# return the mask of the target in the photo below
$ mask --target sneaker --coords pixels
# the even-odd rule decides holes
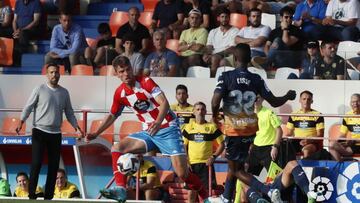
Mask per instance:
[[[113,199],[121,203],[125,203],[126,201],[127,193],[125,188],[120,186],[114,186],[114,187],[107,189],[100,190],[100,194],[106,198],[109,199]]]
[[[209,197],[203,201],[205,202],[203,203],[224,203],[221,197],[221,196],[217,197]]]
[[[252,65],[257,68],[261,69],[265,69],[263,68],[266,67],[268,60],[267,62],[267,57],[264,57],[256,56],[252,58],[251,61]]]
[[[273,203],[284,203],[281,199],[281,194],[279,190],[278,189],[274,189],[270,191],[271,193],[271,197],[270,195],[271,201]]]

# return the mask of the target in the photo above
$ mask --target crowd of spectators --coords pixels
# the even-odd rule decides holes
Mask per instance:
[[[138,8],[133,7],[128,10],[128,21],[118,29],[115,39],[112,35],[108,25],[101,23],[98,28],[99,35],[96,45],[88,48],[83,30],[79,25],[72,23],[70,11],[75,5],[60,1],[56,1],[53,7],[58,9],[60,24],[54,27],[51,36],[50,51],[45,58],[45,63],[55,62],[64,65],[69,73],[73,65],[80,64],[85,64],[93,66],[95,70],[104,65],[110,65],[113,58],[117,55],[124,55],[130,58],[134,62],[136,57],[136,73],[154,76],[185,76],[188,68],[192,66],[204,66],[209,68],[213,78],[219,66],[235,66],[232,54],[232,47],[239,43],[246,43],[250,45],[252,52],[252,66],[270,71],[282,67],[289,67],[299,69],[303,74],[298,78],[305,79],[347,79],[345,58],[329,57],[339,65],[338,69],[342,74],[329,72],[329,58],[323,51],[316,53],[316,57],[312,56],[308,49],[308,43],[321,41],[334,44],[334,50],[336,54],[337,43],[343,41],[359,41],[360,30],[360,3],[356,0],[333,0],[329,1],[321,0],[285,1],[231,1],[224,3],[220,1],[192,0],[160,0],[154,8],[151,24],[148,28],[139,22],[140,12]],[[26,53],[29,45],[29,40],[38,38],[41,31],[40,26],[40,18],[46,12],[50,12],[49,4],[42,9],[39,0],[21,0],[16,3],[13,16],[10,6],[5,6],[0,0],[0,36],[11,37],[15,39],[14,58],[14,66],[20,66],[21,54]],[[261,14],[266,12],[280,16],[280,24],[273,31],[267,26],[261,24]],[[230,13],[239,13],[246,14],[248,18],[248,25],[239,30],[230,25]],[[179,39],[178,55],[164,48],[167,39]],[[131,50],[131,42],[127,46],[123,38],[133,37],[133,54]],[[351,59],[352,64],[357,68],[358,60]],[[320,64],[321,68],[314,69],[314,64]],[[155,37],[164,39],[157,41]],[[126,46],[130,47],[126,53]]]

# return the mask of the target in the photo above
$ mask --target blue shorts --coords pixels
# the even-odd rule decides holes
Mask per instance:
[[[185,155],[185,153],[183,141],[181,132],[179,127],[177,126],[171,126],[163,129],[161,129],[153,136],[152,136],[146,131],[141,131],[137,133],[132,134],[128,136],[130,138],[140,140],[144,142],[146,146],[146,151],[148,152],[157,149],[159,149],[162,154],[171,156],[178,155]]]
[[[245,162],[248,156],[248,153],[250,145],[252,144],[255,137],[255,135],[251,136],[226,136],[225,139],[225,152],[226,150],[225,158],[229,160],[234,161],[241,163]]]

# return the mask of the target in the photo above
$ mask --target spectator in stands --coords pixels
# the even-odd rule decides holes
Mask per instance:
[[[259,176],[264,166],[268,172],[272,160],[275,162],[277,161],[282,137],[281,119],[270,109],[262,105],[264,100],[259,94],[256,98],[254,107],[258,118],[258,124],[259,128],[256,134],[253,145],[251,148],[249,155],[248,160],[249,165],[248,172],[254,175]]]
[[[290,116],[287,125],[289,132],[288,136],[293,136],[298,138],[315,137],[324,137],[324,118],[320,116]],[[310,156],[321,149],[322,147],[323,140],[299,139],[295,140],[292,140],[292,144],[294,148],[296,153],[302,152],[304,158],[310,158]],[[313,103],[313,95],[310,91],[306,90],[301,92],[299,101],[301,105],[301,109],[292,113],[296,114],[321,114],[321,113],[311,108],[311,104]]]
[[[60,0],[42,0],[44,8],[44,12],[45,11],[50,14],[54,14],[58,13],[65,12],[69,13],[74,14],[75,6],[78,1]]]
[[[235,37],[238,32],[237,28],[232,26],[229,24],[230,20],[230,11],[225,8],[221,8],[223,9],[218,9],[217,18],[220,23],[220,26],[211,30],[208,36],[206,45],[203,57],[203,61],[208,65],[210,65],[211,77],[215,77],[216,72],[221,60],[226,57],[233,53],[234,45],[235,45],[234,40]]]
[[[307,44],[307,52],[305,56],[302,61],[301,70],[301,72],[299,78],[302,79],[313,79],[315,71],[315,68],[319,62],[321,57],[320,52],[319,46],[319,42],[317,40],[315,41],[309,41]]]
[[[160,31],[156,31],[153,35],[153,42],[155,49],[155,51],[148,55],[145,61],[144,73],[145,75],[149,75],[153,77],[172,77],[176,76],[179,65],[179,59],[176,53],[173,51],[166,48],[166,37],[164,32]]]
[[[326,7],[327,6],[324,1],[325,0],[305,0],[297,4],[294,16],[294,25],[301,28],[305,35],[308,40],[317,40],[321,39],[321,34],[322,21],[325,17]]]
[[[7,6],[3,5],[3,0],[0,0],[0,37],[4,37],[11,38],[12,36],[13,31],[12,28],[12,11],[10,7],[11,6]]]
[[[154,33],[155,30],[159,29],[165,32],[166,34],[166,39],[170,39],[171,38],[175,39],[179,39],[182,29],[182,27],[184,19],[184,12],[182,9],[183,1],[175,0],[162,0],[157,3],[152,18],[152,22],[150,30],[150,33]]]
[[[227,8],[230,12],[231,13],[242,13],[242,4],[240,0],[228,0],[230,1],[224,0],[212,0],[211,3],[211,10],[214,11],[215,14],[217,14],[218,9],[220,9]]]
[[[211,6],[208,0],[184,0],[183,10],[184,10],[185,17],[184,22],[185,28],[191,27],[190,11],[197,9],[200,13],[200,22],[199,26],[206,29],[210,28],[210,24],[211,18],[210,20],[211,10]]]
[[[59,18],[60,24],[56,25],[53,29],[50,44],[50,52],[47,53],[45,57],[45,64],[53,63],[58,64],[63,64],[66,70],[70,73],[71,71],[71,67],[78,64],[86,64],[86,61],[84,55],[85,50],[88,46],[82,28],[78,25],[72,22],[71,15],[67,13],[61,13]]]
[[[191,112],[193,111],[193,105],[189,104],[187,100],[188,100],[189,95],[188,94],[188,90],[186,86],[182,84],[178,84],[176,88],[176,97],[177,103],[170,105],[170,109],[176,112],[180,123],[180,125],[182,125],[186,123],[189,123],[190,118],[194,118],[194,116]],[[177,113],[179,112],[190,112],[188,113]]]
[[[226,157],[228,161],[228,170],[227,179],[225,185],[225,190],[220,199],[225,202],[231,202],[236,184],[236,174],[244,172],[244,162],[248,155],[249,148],[255,136],[258,126],[258,120],[253,107],[257,95],[259,94],[274,107],[282,106],[288,100],[294,100],[296,96],[296,92],[292,90],[288,91],[287,94],[281,97],[275,97],[267,87],[264,81],[259,75],[251,73],[247,70],[247,66],[251,59],[251,54],[250,45],[241,43],[235,46],[234,57],[236,66],[235,70],[231,71],[223,72],[219,78],[216,86],[212,100],[212,105],[213,119],[215,123],[219,124],[219,110],[221,101],[223,100],[223,110],[225,117],[222,129],[225,135]]]
[[[344,77],[348,74],[346,73],[345,60],[341,57],[337,55],[336,54],[336,46],[335,42],[331,41],[323,41],[321,44],[321,49],[322,57],[316,65],[315,68],[314,79],[326,79],[339,80],[343,80],[347,77]]]
[[[181,76],[185,76],[188,68],[189,67],[203,64],[201,59],[206,42],[207,42],[208,32],[205,28],[201,27],[200,26],[202,13],[197,9],[192,9],[189,13],[190,28],[183,31],[181,34],[179,42],[179,51],[182,57],[182,61]]]
[[[143,74],[144,62],[145,59],[144,58],[142,54],[138,52],[135,52],[135,40],[136,40],[134,36],[129,34],[125,34],[122,39],[123,42],[124,52],[120,55],[125,56],[130,60],[131,67],[132,67],[135,74],[136,75],[138,76]]]
[[[56,182],[54,194],[54,198],[66,199],[71,198],[80,198],[80,193],[76,185],[68,181],[66,173],[64,169],[59,168],[57,171]]]
[[[330,146],[329,150],[332,155],[336,161],[342,161],[344,157],[348,157],[354,154],[360,153],[360,148],[359,141],[353,140],[341,140],[343,141],[335,140],[330,140]],[[353,118],[355,117],[347,117],[343,119],[342,124],[340,128],[340,134],[339,138],[347,138],[356,139],[360,138],[360,131],[359,127],[360,123],[360,117]],[[347,112],[347,115],[360,115],[360,94],[356,93],[352,94],[350,102],[351,111]],[[350,134],[350,136],[347,135]]]
[[[13,197],[28,197],[29,195],[29,178],[26,172],[18,172],[16,176],[17,187],[15,189]],[[41,187],[37,186],[36,189],[35,193],[37,197],[44,197],[44,193]]]
[[[280,12],[280,19],[281,23],[279,27],[271,31],[268,39],[265,45],[264,50],[268,58],[256,57],[251,61],[258,65],[265,64],[266,69],[272,66],[276,68],[284,67],[288,67],[297,68],[300,66],[303,53],[303,34],[301,30],[292,24],[293,9],[287,6],[282,8]]]
[[[360,27],[356,27],[360,17],[360,4],[358,0],[331,0],[327,6],[325,19],[323,19],[322,23],[324,26],[322,30],[323,36],[323,40],[340,41],[358,41],[360,33],[359,28]]]
[[[257,8],[252,8],[248,14],[249,26],[243,27],[237,35],[235,39],[236,44],[240,43],[244,43],[248,44],[251,48],[251,57],[259,56],[264,57],[266,56],[264,52],[264,46],[268,38],[271,31],[271,27],[264,25],[261,24],[262,14],[261,10]]]
[[[184,125],[182,129],[182,132],[185,146],[189,160],[190,167],[193,172],[199,176],[204,186],[207,187],[209,184],[209,171],[208,167],[212,165],[212,187],[216,187],[216,182],[215,171],[213,165],[216,158],[223,152],[224,148],[224,136],[222,132],[218,128],[215,123],[205,121],[206,112],[206,105],[202,102],[198,102],[194,104],[193,113],[195,117],[194,121]],[[190,190],[188,198],[189,202],[195,202],[197,195],[197,191]],[[213,145],[215,143],[219,146],[213,151]]]
[[[30,39],[35,38],[40,34],[39,29],[40,20],[41,14],[41,6],[39,0],[18,0],[15,5],[14,16],[12,23],[13,32],[12,36],[15,40],[14,55],[14,63],[16,66],[20,65],[21,58],[21,54],[26,52],[28,48]]]
[[[32,144],[32,157],[30,173],[29,190],[29,199],[36,199],[37,197],[35,192],[45,150],[47,151],[48,161],[47,179],[46,179],[44,199],[49,200],[53,199],[57,171],[59,166],[61,147],[61,127],[63,120],[63,112],[68,120],[77,132],[77,129],[83,136],[83,133],[76,120],[71,103],[69,94],[67,90],[58,84],[60,77],[59,66],[55,64],[50,64],[46,66],[46,76],[48,80],[47,82],[36,87],[30,96],[22,112],[20,121],[16,128],[16,132],[19,133],[22,128],[24,123],[32,111],[33,115]]]
[[[117,53],[115,51],[115,37],[112,37],[112,35],[109,24],[107,23],[100,23],[97,28],[99,35],[100,36],[96,39],[98,40],[96,46],[97,47],[87,47],[85,50],[85,57],[87,64],[93,66],[94,68],[99,67],[103,65],[110,65],[113,59]]]
[[[152,161],[148,160],[144,160],[142,156],[140,154],[139,158],[140,162],[140,175],[139,179],[140,199],[145,200],[161,200],[164,192],[162,186],[160,182],[160,178],[158,175],[156,166]],[[131,176],[128,177],[128,185],[127,189],[128,199],[135,199],[136,195],[136,181],[137,173],[136,173]]]
[[[122,54],[124,52],[123,43],[124,43],[123,38],[126,34],[131,35],[134,37],[135,47],[135,52],[139,52],[142,54],[146,56],[151,50],[150,49],[150,41],[151,37],[148,29],[143,25],[139,22],[140,12],[138,8],[136,7],[131,7],[128,12],[128,15],[129,21],[123,25],[118,29],[116,37],[115,48],[118,53],[118,54]]]

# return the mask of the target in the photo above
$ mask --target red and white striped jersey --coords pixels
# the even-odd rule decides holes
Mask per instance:
[[[129,88],[126,84],[122,83],[116,90],[114,94],[113,102],[110,113],[116,117],[120,116],[125,106],[129,108],[136,114],[138,118],[143,124],[144,130],[148,129],[149,125],[155,121],[159,113],[159,105],[154,98],[163,92],[158,85],[149,77],[140,76],[135,79],[136,80],[134,88]],[[175,113],[169,110],[162,123],[161,128],[165,128],[174,125],[178,125]]]

